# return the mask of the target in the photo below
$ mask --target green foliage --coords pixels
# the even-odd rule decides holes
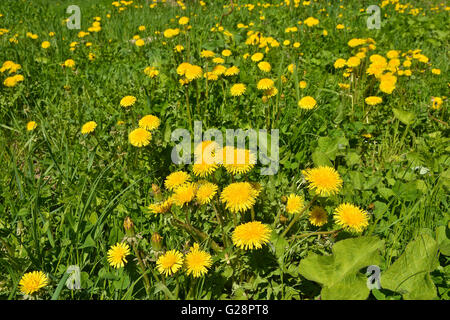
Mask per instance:
[[[403,298],[409,300],[426,300],[433,299],[437,297],[436,287],[433,282],[430,273],[439,265],[438,260],[438,244],[434,238],[427,234],[423,234],[409,243],[406,247],[405,251],[381,276],[381,284],[382,288],[388,289],[402,294]]]
[[[379,265],[381,261],[380,250],[383,250],[383,241],[375,237],[358,237],[358,238],[342,240],[334,244],[332,251],[332,255],[325,255],[311,254],[301,261],[299,266],[300,274],[307,279],[320,283],[322,285],[321,298],[325,300],[350,299],[362,300],[367,298],[370,292],[365,274],[360,272],[360,270],[370,265]]]

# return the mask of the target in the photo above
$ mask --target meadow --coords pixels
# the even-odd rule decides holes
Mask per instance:
[[[1,0],[0,11],[0,299],[127,300],[207,299],[266,300],[346,299],[397,300],[405,299],[448,300],[450,296],[449,123],[448,100],[449,8],[445,1],[372,0],[368,1],[323,0],[223,1]],[[227,129],[256,130],[259,148],[251,149],[249,138],[244,146],[224,145],[215,139],[200,137],[200,143],[194,144],[196,123],[224,134]],[[192,163],[175,163],[174,154],[182,145],[172,137],[177,129],[191,134]],[[278,164],[275,171],[262,174],[267,165],[260,152]],[[366,11],[376,5],[380,14]],[[267,130],[266,140],[259,130]]]

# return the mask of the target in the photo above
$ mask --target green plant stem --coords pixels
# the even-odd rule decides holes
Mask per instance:
[[[146,273],[144,264],[141,258],[140,253],[135,243],[133,242],[131,243],[136,256],[138,260],[138,263],[142,272],[144,281],[145,288],[147,295],[149,294],[150,290],[150,283],[148,277]]]
[[[293,237],[295,239],[307,237],[317,235],[338,234],[336,233],[338,233],[344,229],[340,229],[336,230],[328,231],[310,232],[297,235]]]
[[[193,225],[189,225],[174,217],[174,222],[179,226],[183,228],[192,235],[194,236],[194,238],[198,237],[202,240],[204,241],[208,239],[208,235],[192,226]],[[215,252],[219,252],[223,250],[214,240],[210,239],[211,243],[211,247]]]

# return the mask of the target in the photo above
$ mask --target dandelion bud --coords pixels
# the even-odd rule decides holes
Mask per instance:
[[[162,247],[162,237],[156,232],[152,234],[151,238],[151,242],[152,248],[156,251],[161,251]]]
[[[280,222],[283,224],[285,224],[287,221],[288,220],[287,217],[282,214],[280,214]]]
[[[283,195],[281,198],[281,202],[284,203],[288,202],[287,201],[287,197]]]
[[[127,235],[129,236],[133,236],[134,234],[134,224],[130,217],[126,217],[123,225]]]

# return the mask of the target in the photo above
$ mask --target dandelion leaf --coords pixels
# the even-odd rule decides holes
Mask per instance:
[[[402,294],[403,298],[407,300],[429,300],[436,297],[436,288],[431,278],[430,274],[438,265],[438,244],[429,234],[422,234],[416,239],[410,242],[407,246],[404,253],[381,275],[381,287]]]
[[[325,300],[366,300],[370,292],[367,286],[367,278],[361,270],[371,265],[378,265],[380,261],[379,251],[383,248],[384,242],[376,237],[359,237],[357,238],[347,239],[337,242],[332,249],[333,254],[328,256],[323,256],[315,254],[311,254],[300,262],[300,274],[309,280],[317,282],[322,286],[321,298]]]

